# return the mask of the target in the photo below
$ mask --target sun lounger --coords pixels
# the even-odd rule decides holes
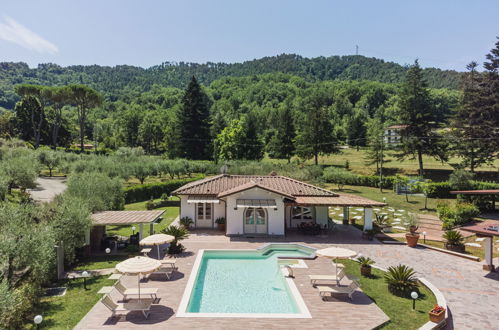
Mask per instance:
[[[123,295],[123,300],[125,300],[126,301],[128,296],[138,296],[139,292],[138,288],[128,288],[124,287],[122,283],[119,280],[114,286],[117,290],[119,293]],[[158,289],[156,288],[141,288],[140,291],[140,295],[150,295],[152,299],[157,299],[157,295]]]
[[[356,281],[352,281],[350,285],[348,286],[317,286],[318,291],[319,289],[319,295],[322,297],[323,301],[325,297],[329,295],[329,296],[333,296],[335,294],[347,294],[352,301],[352,296],[358,287],[359,289],[359,285]]]
[[[175,270],[179,269],[178,268],[176,265],[176,259],[174,258],[168,258],[160,260],[163,265],[168,266],[169,266]]]
[[[337,283],[338,284],[341,279],[345,276],[344,270],[342,267],[338,272],[338,274],[324,275],[309,275],[310,280],[312,285],[315,287],[317,282],[333,281]]]
[[[172,277],[171,276],[175,270],[177,268],[174,266],[169,265],[171,264],[162,264],[162,266],[156,271],[151,274],[155,274],[153,275],[161,274],[165,275],[168,280]]]
[[[121,312],[125,312],[138,311],[142,312],[146,320],[150,312],[151,302],[149,301],[136,301],[128,303],[116,303],[106,294],[100,301],[112,312],[112,317],[116,316],[117,313]]]

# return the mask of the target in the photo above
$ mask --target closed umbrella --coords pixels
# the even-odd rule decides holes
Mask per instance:
[[[175,239],[174,236],[169,235],[165,234],[155,234],[147,237],[143,239],[139,242],[139,245],[144,246],[156,245],[157,247],[158,259],[160,259],[160,251],[159,246],[162,244],[170,243],[171,242]]]
[[[116,265],[115,267],[118,272],[125,275],[138,275],[138,289],[139,301],[140,299],[140,279],[141,275],[145,274],[149,274],[155,271],[161,267],[161,262],[158,260],[143,256],[135,256],[137,257],[130,258]]]
[[[337,266],[337,259],[346,259],[354,257],[358,254],[354,251],[349,249],[337,247],[330,247],[325,249],[317,250],[316,253],[319,256],[330,258],[335,260],[335,267],[336,275],[338,275]]]

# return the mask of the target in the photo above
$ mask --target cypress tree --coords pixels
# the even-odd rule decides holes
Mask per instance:
[[[209,101],[207,96],[204,92],[194,76],[193,76],[186,90],[182,100],[182,105],[178,115],[178,141],[177,156],[189,159],[209,159],[212,155],[212,144],[210,130],[210,124]]]

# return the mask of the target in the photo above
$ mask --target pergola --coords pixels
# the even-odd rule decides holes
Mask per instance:
[[[485,263],[482,269],[490,271],[495,271],[495,267],[493,264],[493,247],[494,249],[493,238],[495,237],[499,237],[499,226],[495,225],[487,224],[477,224],[477,225],[462,227],[459,229],[466,231],[474,233],[478,236],[476,237],[484,238],[484,247]]]
[[[462,195],[467,195],[486,196],[490,196],[491,200],[492,210],[495,210],[496,195],[499,195],[499,189],[485,189],[483,190],[466,190],[454,191],[450,191],[451,194]]]
[[[147,211],[103,211],[92,214],[93,227],[87,234],[86,241],[86,245],[90,246],[94,249],[94,244],[100,243],[101,238],[103,237],[106,231],[106,226],[111,225],[138,225],[139,229],[138,232],[140,241],[143,237],[144,224],[150,224],[150,234],[154,233],[153,223],[157,221],[162,216],[165,211],[163,210],[149,210]]]

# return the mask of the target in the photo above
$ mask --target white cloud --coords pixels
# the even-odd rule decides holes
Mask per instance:
[[[44,53],[55,54],[59,52],[58,47],[27,28],[8,16],[4,16],[4,22],[0,22],[0,40],[3,40],[14,43],[28,49],[36,51],[40,53]]]

